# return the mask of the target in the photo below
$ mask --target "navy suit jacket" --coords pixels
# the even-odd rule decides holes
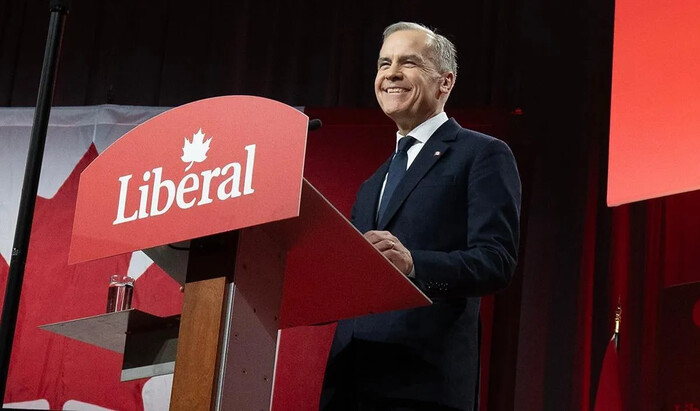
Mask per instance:
[[[386,230],[395,235],[412,254],[415,270],[414,283],[432,299],[434,304],[428,307],[390,312],[342,321],[337,330],[330,356],[323,396],[333,395],[325,391],[352,379],[353,390],[373,397],[407,399],[437,403],[463,410],[473,410],[477,398],[479,367],[479,316],[480,296],[496,292],[509,284],[515,268],[518,250],[521,185],[513,154],[505,143],[495,138],[460,127],[454,119],[450,119],[435,131],[423,147],[394,192],[381,221],[375,221],[379,196],[390,160],[383,165],[360,187],[352,213],[352,221],[359,231]],[[342,375],[335,383],[330,380]]]

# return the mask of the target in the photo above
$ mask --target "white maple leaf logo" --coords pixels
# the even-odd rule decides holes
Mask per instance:
[[[205,141],[204,140],[205,135],[200,128],[197,133],[193,134],[191,143],[185,136],[184,140],[183,153],[181,160],[186,163],[190,163],[185,169],[186,172],[191,168],[194,162],[203,162],[207,158],[206,154],[210,147],[211,137]]]

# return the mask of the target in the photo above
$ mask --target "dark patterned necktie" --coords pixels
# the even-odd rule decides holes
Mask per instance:
[[[391,161],[383,194],[381,199],[377,216],[377,222],[381,221],[383,214],[392,195],[401,180],[406,172],[408,159],[407,152],[409,148],[413,145],[416,140],[412,136],[401,137],[398,143],[398,149]]]

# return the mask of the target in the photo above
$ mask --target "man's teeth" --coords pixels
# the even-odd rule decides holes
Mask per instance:
[[[387,88],[386,92],[391,94],[394,93],[401,93],[407,91],[401,88]]]

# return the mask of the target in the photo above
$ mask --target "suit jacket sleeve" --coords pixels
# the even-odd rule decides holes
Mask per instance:
[[[464,297],[485,295],[504,288],[510,283],[515,269],[519,239],[519,223],[521,192],[521,185],[514,157],[507,144],[494,138],[476,154],[472,163],[467,169],[467,221],[466,234],[466,246],[453,251],[411,250],[416,274],[415,283],[431,297],[450,296]]]

